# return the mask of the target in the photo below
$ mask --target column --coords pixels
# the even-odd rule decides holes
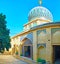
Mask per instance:
[[[33,31],[33,60],[35,60],[36,62],[37,58],[37,35],[36,31]]]
[[[19,49],[18,53],[19,57],[21,52],[20,51],[20,46],[19,44]]]
[[[30,47],[30,55],[32,59],[33,53],[32,48],[32,44]]]
[[[22,45],[20,43],[19,48],[19,56],[23,55],[22,54]]]
[[[52,41],[51,36],[51,28],[47,28],[49,29],[46,29],[47,33],[47,37],[46,50],[46,61],[51,63],[52,64],[52,57],[53,53],[52,48],[52,44],[51,39]]]
[[[25,47],[23,45],[23,52],[22,53],[24,57],[25,55]]]

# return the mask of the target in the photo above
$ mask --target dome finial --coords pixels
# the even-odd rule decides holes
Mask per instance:
[[[39,4],[42,5],[42,0],[39,0]]]

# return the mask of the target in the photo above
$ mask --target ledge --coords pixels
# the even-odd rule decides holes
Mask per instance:
[[[28,63],[29,64],[37,64],[37,62],[29,58],[21,56],[20,57],[17,55],[13,55],[14,57],[18,59]]]

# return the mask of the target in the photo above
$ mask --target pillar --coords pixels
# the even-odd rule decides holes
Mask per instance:
[[[18,54],[20,57],[20,44],[19,46]]]
[[[47,38],[46,49],[46,61],[49,62],[51,63],[49,64],[52,64],[52,57],[53,53],[52,48],[52,39],[51,32],[51,28],[47,28],[49,29],[46,29],[47,34]]]
[[[19,56],[23,55],[22,54],[22,45],[20,43],[19,48]],[[22,42],[21,41],[21,43],[22,43]]]
[[[36,31],[33,31],[33,60],[35,60],[36,62],[37,58],[37,35]]]

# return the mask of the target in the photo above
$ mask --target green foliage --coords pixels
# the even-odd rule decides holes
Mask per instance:
[[[46,62],[46,60],[39,58],[38,57],[37,62],[47,63]]]
[[[43,59],[39,58],[38,57],[37,62],[42,62],[42,60]]]
[[[20,54],[20,56],[23,56],[23,54]]]
[[[10,35],[9,37],[10,30],[6,27],[6,23],[7,23],[5,19],[6,19],[6,16],[1,13],[0,16],[0,43],[2,43],[2,45],[0,45],[0,49],[1,47],[4,52],[4,48],[8,49],[6,50],[8,51],[11,46],[10,41]],[[1,52],[1,49],[0,50]]]
[[[18,55],[18,51],[17,50],[16,55]]]

